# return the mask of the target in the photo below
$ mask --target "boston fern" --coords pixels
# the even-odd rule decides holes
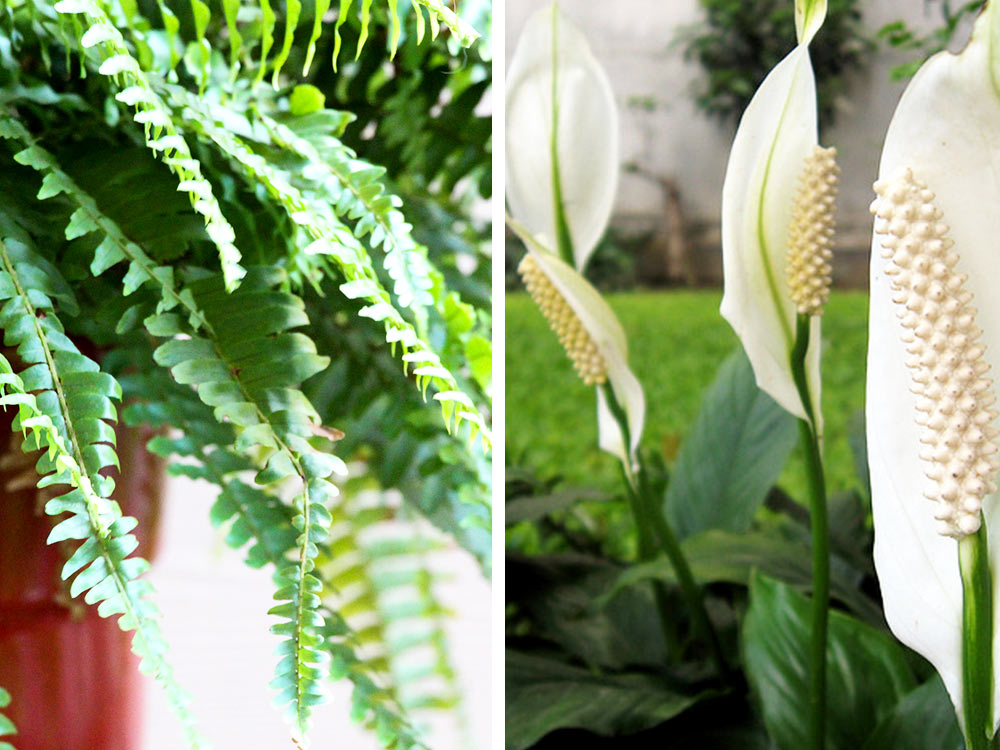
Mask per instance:
[[[489,196],[489,120],[475,111],[491,81],[476,30],[442,0],[338,0],[57,0],[0,0],[0,392],[24,451],[37,455],[37,487],[47,489],[52,542],[69,551],[61,574],[68,591],[133,633],[132,650],[171,699],[192,747],[203,747],[188,696],[174,678],[144,560],[134,554],[144,530],[117,505],[116,422],[153,430],[148,449],[168,460],[170,472],[208,481],[218,492],[210,517],[250,566],[274,573],[273,632],[281,638],[272,688],[300,743],[329,678],[353,681],[352,716],[372,728],[385,748],[423,748],[408,711],[453,706],[457,698],[428,560],[440,543],[404,520],[422,516],[457,540],[489,571],[489,366],[488,265],[478,250],[484,231],[470,217],[470,202]],[[432,654],[421,673],[442,678],[430,692],[414,685],[414,671],[399,666],[416,646]],[[389,633],[404,620],[422,625],[403,641]],[[7,713],[19,698],[0,689],[0,709]],[[0,712],[0,736],[13,729]]]

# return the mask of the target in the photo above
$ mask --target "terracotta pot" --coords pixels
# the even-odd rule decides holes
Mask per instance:
[[[60,581],[59,572],[67,556],[79,543],[49,546],[44,542],[55,520],[43,514],[44,497],[32,486],[33,460],[18,451],[20,436],[12,437],[9,419],[0,412],[0,684],[13,695],[7,714],[20,730],[14,739],[17,750],[138,750],[141,743],[142,685],[135,656],[130,652],[131,634],[120,632],[115,619],[104,620],[80,598],[70,601],[66,584]],[[115,494],[125,513],[138,518],[139,556],[151,557],[160,504],[163,473],[161,464],[143,448],[149,436],[136,431],[118,430],[118,446],[122,469]]]

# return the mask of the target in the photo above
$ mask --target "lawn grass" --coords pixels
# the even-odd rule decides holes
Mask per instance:
[[[567,357],[529,297],[522,293],[506,294],[506,443],[509,462],[535,469],[544,475],[561,474],[569,484],[610,489],[617,487],[618,469],[614,460],[596,449],[595,393],[576,378]],[[607,295],[628,336],[631,366],[645,389],[648,407],[643,442],[644,449],[661,451],[670,461],[698,410],[700,399],[714,378],[717,367],[738,342],[734,334],[718,313],[721,291],[632,292]],[[830,492],[858,486],[848,436],[863,405],[867,320],[867,295],[862,292],[835,292],[823,317],[823,410],[825,417],[827,482]],[[803,460],[796,450],[779,482],[792,496],[804,501],[806,487]]]

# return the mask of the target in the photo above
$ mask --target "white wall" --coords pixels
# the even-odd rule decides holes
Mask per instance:
[[[609,3],[592,0],[561,0],[560,7],[586,32],[595,53],[607,69],[621,111],[622,162],[641,161],[650,171],[677,180],[687,221],[718,224],[723,177],[734,128],[723,126],[696,111],[690,91],[702,71],[696,62],[685,62],[681,46],[671,44],[678,28],[701,20],[698,0],[615,0]],[[903,86],[889,81],[889,67],[908,59],[880,44],[866,72],[853,80],[839,108],[837,126],[826,135],[824,145],[836,145],[842,172],[838,222],[840,243],[867,245],[870,226],[868,207],[883,135]],[[924,0],[868,0],[862,3],[864,22],[871,36],[884,24],[906,15],[911,26],[933,27],[939,19],[936,2],[928,9]],[[663,213],[659,189],[637,176],[622,174],[615,216],[654,215]],[[549,4],[538,0],[506,0],[506,45],[508,58],[526,21],[534,11]],[[659,105],[651,114],[626,105],[633,97],[651,97]],[[955,35],[959,43],[968,35]]]

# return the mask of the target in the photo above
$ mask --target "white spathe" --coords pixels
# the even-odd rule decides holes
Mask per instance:
[[[738,335],[752,365],[758,386],[796,417],[808,418],[793,379],[790,357],[795,338],[796,310],[789,292],[785,267],[793,204],[806,158],[818,144],[815,82],[807,45],[799,44],[767,75],[742,116],[730,155],[723,188],[721,225],[723,253],[724,295],[720,311]],[[806,371],[818,433],[822,435],[819,368],[820,346],[820,318],[812,315]]]
[[[628,446],[618,423],[611,413],[602,388],[597,388],[599,443],[600,448],[618,457],[628,466],[634,466],[644,424],[645,400],[641,385],[628,366],[627,342],[625,333],[614,312],[596,289],[575,269],[564,262],[550,250],[520,222],[509,218],[508,223],[521,239],[538,266],[569,305],[595,344],[606,364],[608,381],[616,400],[624,412],[629,434]]]
[[[962,702],[961,667],[962,593],[956,540],[937,534],[933,502],[922,496],[931,481],[925,476],[915,402],[901,324],[897,319],[879,240],[875,235],[872,248],[867,397],[867,436],[875,535],[874,556],[888,624],[898,639],[928,659],[937,668],[960,715]],[[925,63],[904,92],[887,132],[878,178],[888,180],[907,168],[933,192],[959,259],[955,270],[968,274],[966,288],[972,293],[993,379],[1000,375],[1000,292],[996,286],[1000,256],[1000,66],[996,11],[993,2],[975,23],[972,40],[960,54],[939,53]],[[1000,597],[1000,528],[996,524],[999,500],[995,494],[984,501],[983,510],[989,537],[995,603]],[[994,687],[994,722],[1000,715],[1000,683]],[[999,677],[995,617],[993,675]]]
[[[558,240],[553,175],[552,129],[554,116],[553,103],[558,105],[558,131],[555,137],[564,212],[572,241],[576,268],[582,270],[605,229],[611,213],[618,179],[619,161],[618,115],[608,77],[591,51],[584,35],[554,4],[537,11],[528,22],[514,52],[506,78],[506,199],[512,216],[554,248]],[[556,91],[553,100],[553,75]]]
[[[795,0],[794,13],[797,39],[800,44],[808,45],[822,25],[827,13],[827,0]]]

